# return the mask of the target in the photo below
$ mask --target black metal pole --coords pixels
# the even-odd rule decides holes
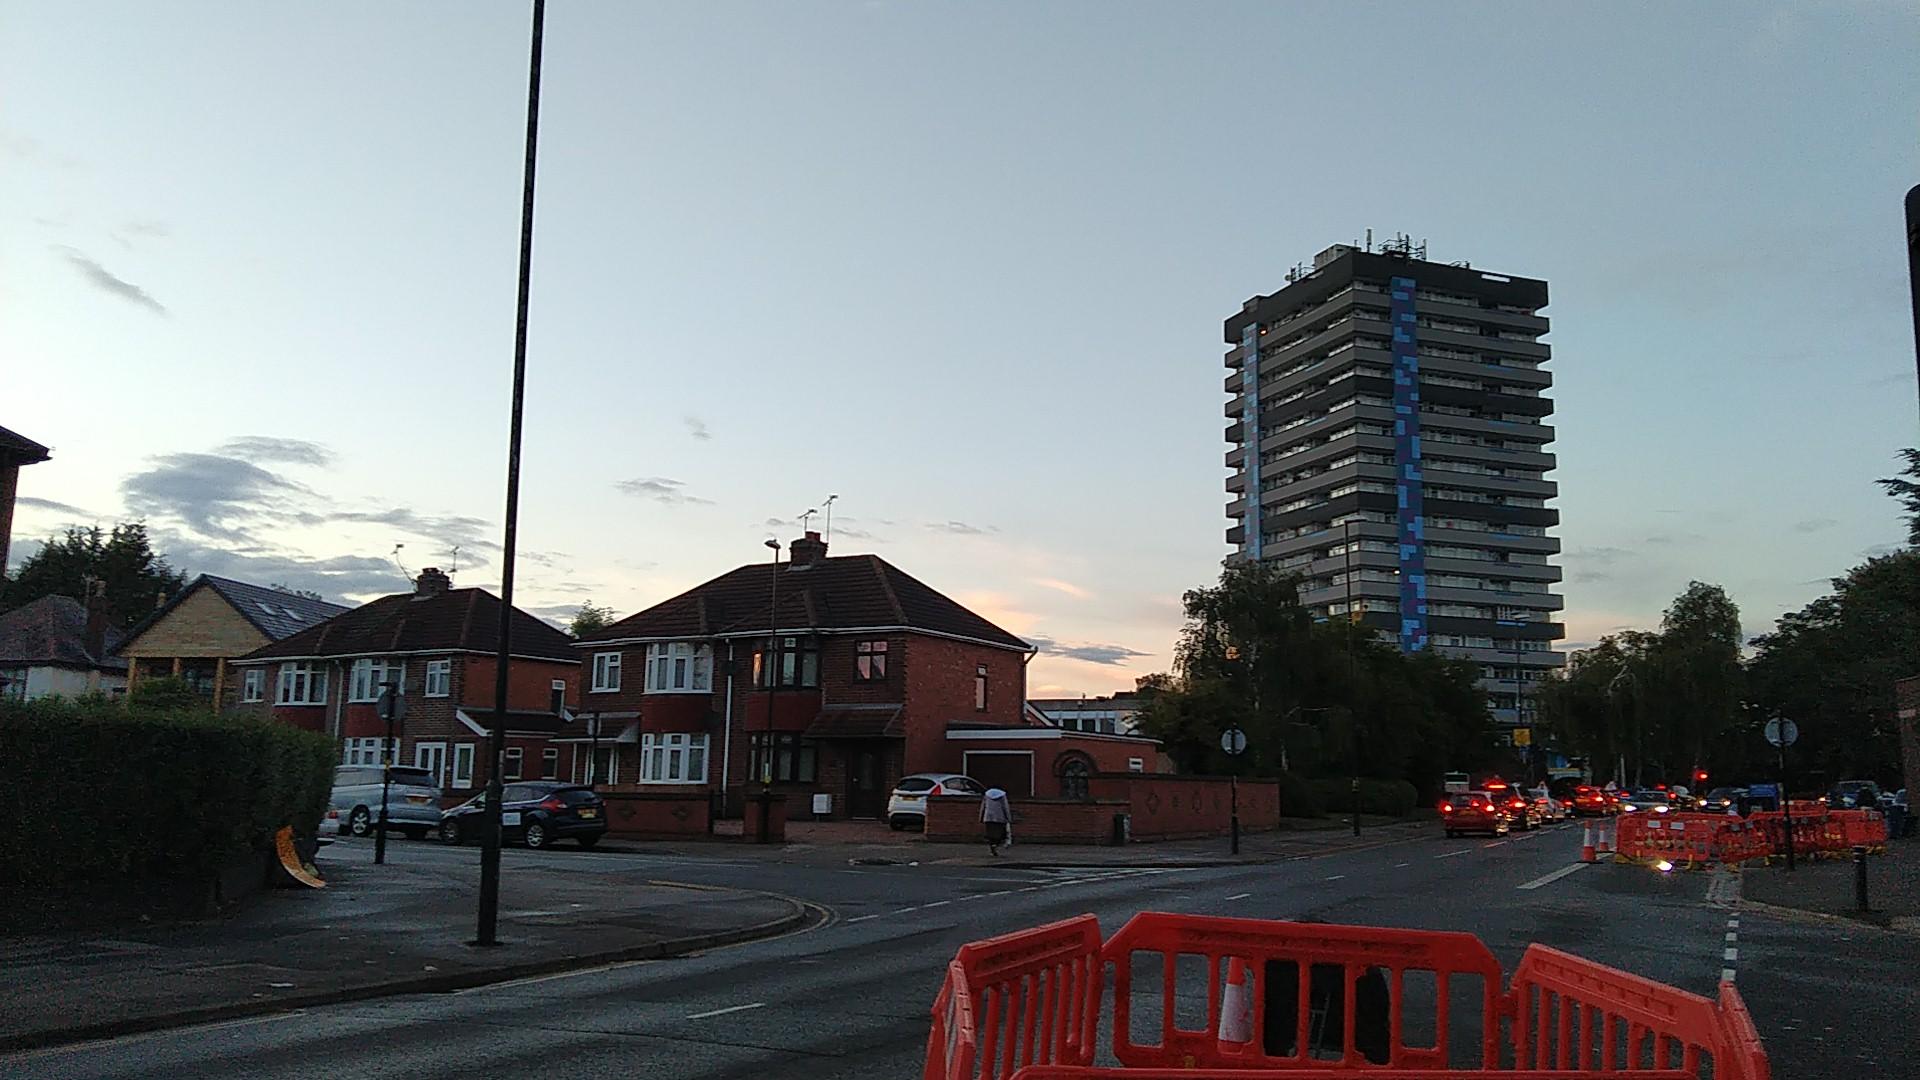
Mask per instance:
[[[586,775],[588,785],[590,790],[594,789],[598,781],[597,768],[597,757],[599,726],[599,715],[597,711],[588,715],[588,720],[590,727],[590,755]]]
[[[1232,772],[1230,779],[1230,853],[1237,856],[1240,852],[1240,834],[1241,830],[1237,799],[1237,774],[1239,770],[1237,755],[1233,762]]]
[[[380,762],[383,776],[381,805],[376,833],[374,861],[376,865],[384,864],[389,817],[390,783],[390,771],[394,748],[394,718],[390,705],[387,710],[385,738],[380,751]]]
[[[481,874],[476,945],[497,945],[502,805],[501,763],[504,756],[516,545],[532,240],[534,215],[535,177],[545,0],[533,0],[518,285],[505,508],[500,619],[496,654],[495,695],[489,751],[491,757],[482,832]]]
[[[1785,741],[1783,737],[1779,750],[1779,798],[1782,815],[1787,870],[1791,871],[1795,869],[1795,855],[1793,839],[1793,825],[1790,799],[1787,785]]]
[[[1852,847],[1852,851],[1855,874],[1855,892],[1856,910],[1861,914],[1869,913],[1867,847],[1857,845]]]
[[[1904,201],[1908,248],[1912,314],[1914,326],[1916,353],[1916,368],[1920,371],[1920,185],[1916,185],[1907,192]]]
[[[1346,523],[1346,540],[1345,549],[1349,626],[1347,648],[1349,664],[1349,725],[1350,729],[1351,821],[1352,832],[1355,837],[1361,836],[1359,763],[1360,755],[1357,670],[1355,652],[1355,636],[1364,625],[1364,605],[1359,614],[1359,619],[1355,620],[1355,582],[1353,578],[1352,559],[1354,546],[1353,527],[1358,522],[1350,517]]]

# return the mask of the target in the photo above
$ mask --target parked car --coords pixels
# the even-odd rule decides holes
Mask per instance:
[[[1471,791],[1451,794],[1441,800],[1438,806],[1446,837],[1451,838],[1470,832],[1484,832],[1497,836],[1506,835],[1512,827],[1512,817],[1502,802],[1496,802],[1496,795],[1485,791]]]
[[[1550,822],[1558,822],[1566,819],[1570,812],[1566,803],[1552,795],[1547,787],[1536,787],[1530,794],[1532,799],[1540,806],[1542,820]]]
[[[384,772],[379,765],[367,766],[341,766],[337,768],[327,811],[320,828],[321,834],[342,834],[360,837],[371,836],[378,827]],[[437,828],[441,817],[437,779],[431,770],[393,765],[386,771],[389,830],[397,830],[414,839],[424,838]]]
[[[892,829],[901,830],[909,827],[924,828],[928,796],[941,795],[984,795],[986,786],[962,773],[914,773],[904,777],[894,786],[887,807],[887,821]]]
[[[1829,793],[1827,800],[1829,807],[1833,809],[1866,809],[1877,808],[1880,792],[1876,783],[1869,780],[1845,780],[1836,784]]]
[[[532,849],[548,848],[557,840],[573,840],[583,848],[592,848],[605,834],[607,826],[603,799],[588,787],[558,781],[508,783],[504,786],[502,801],[502,843],[519,842]],[[480,840],[487,797],[484,792],[443,812],[439,827],[441,840],[452,846]]]

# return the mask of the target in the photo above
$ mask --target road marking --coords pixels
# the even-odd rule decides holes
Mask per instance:
[[[1435,859],[1440,859],[1452,857],[1469,853],[1470,849],[1461,849],[1450,852],[1448,852],[1434,856]]]
[[[1248,893],[1242,893],[1224,898],[1228,901],[1236,901],[1248,898],[1252,894]]]
[[[941,901],[929,902],[921,906],[924,908],[933,908],[947,905],[952,902],[949,900],[939,900]]]
[[[1009,895],[1012,890],[1001,890],[982,894],[986,896],[995,897]]]
[[[1518,886],[1517,890],[1534,890],[1554,882],[1586,867],[1588,863],[1574,863],[1570,865]]]
[[[1509,842],[1508,840],[1496,840],[1482,845],[1482,849],[1489,849],[1494,847],[1501,846]]]
[[[1338,874],[1332,875],[1324,879],[1326,881],[1335,881],[1343,879],[1347,876],[1343,874]]]
[[[1726,946],[1723,952],[1723,966],[1721,974],[1722,982],[1730,983],[1735,981],[1738,952],[1736,944],[1739,919],[1737,915],[1729,915],[1727,922],[1727,930],[1724,936]]]
[[[1724,935],[1724,940],[1729,944],[1734,943],[1737,939],[1737,932],[1730,930]]]
[[[1737,961],[1738,957],[1738,949],[1735,947],[1729,947],[1724,950],[1723,959],[1729,963]]]
[[[903,914],[912,912],[918,910],[918,906],[909,906],[891,912],[891,914]]]
[[[1724,982],[1734,982],[1736,974],[1734,969],[1730,967],[1723,967],[1720,979]]]
[[[1396,863],[1395,868],[1407,868],[1410,864],[1406,862]]]
[[[757,1009],[765,1007],[766,1002],[755,1002],[746,1004],[707,1011],[688,1015],[686,1019],[695,1020],[744,1011]]]
[[[847,919],[845,922],[851,924],[865,921],[880,917],[881,913],[875,913]]]

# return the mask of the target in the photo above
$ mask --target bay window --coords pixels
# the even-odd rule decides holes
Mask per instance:
[[[665,733],[661,734],[642,734],[641,739],[641,781],[647,783],[673,783],[696,784],[705,782],[709,738],[708,734]]]
[[[686,642],[652,644],[648,647],[645,691],[649,693],[675,693],[708,692],[711,686],[712,652],[710,647]]]
[[[327,678],[323,667],[313,664],[281,664],[277,684],[276,705],[325,705]]]

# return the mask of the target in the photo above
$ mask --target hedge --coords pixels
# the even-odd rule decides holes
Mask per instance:
[[[1324,807],[1321,799],[1311,782],[1294,773],[1283,771],[1277,775],[1281,813],[1287,817],[1300,818],[1317,818],[1324,815]]]
[[[224,867],[269,848],[278,829],[288,825],[310,836],[325,810],[337,755],[331,739],[266,719],[220,719],[206,713],[130,711],[116,702],[95,699],[0,703],[0,853],[0,882],[23,888],[25,895],[53,895],[80,889],[129,890],[145,885],[207,882]]]
[[[1415,785],[1405,780],[1364,779],[1360,781],[1360,811],[1364,813],[1395,817],[1409,817],[1417,803],[1418,795]],[[1327,811],[1335,813],[1352,813],[1352,779],[1318,779],[1309,782]]]

